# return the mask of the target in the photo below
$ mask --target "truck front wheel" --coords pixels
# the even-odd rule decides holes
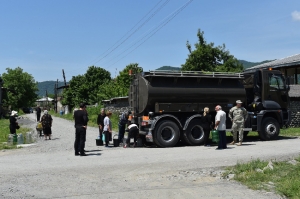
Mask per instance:
[[[157,145],[161,147],[173,147],[178,143],[180,136],[180,131],[178,127],[173,121],[168,120],[161,123],[159,123],[154,133],[155,133],[154,140],[155,138],[155,144],[157,141]]]
[[[277,120],[271,117],[266,117],[268,118],[264,118],[262,122],[262,131],[259,132],[259,135],[261,139],[266,141],[268,140],[272,140],[277,138],[279,134],[280,130],[280,128]]]

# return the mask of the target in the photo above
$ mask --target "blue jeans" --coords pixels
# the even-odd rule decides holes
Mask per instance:
[[[227,147],[226,132],[227,131],[220,131],[219,129],[218,133],[219,131],[219,139],[218,148],[222,149],[226,149]]]
[[[124,136],[125,132],[125,125],[120,125],[119,123],[118,128],[119,126],[119,132],[118,137],[121,144],[123,141]]]

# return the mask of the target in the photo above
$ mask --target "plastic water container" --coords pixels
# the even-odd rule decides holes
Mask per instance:
[[[219,134],[217,130],[213,130],[211,131],[212,137],[212,142],[218,143],[219,141]]]
[[[17,144],[17,134],[13,134],[13,144]]]
[[[17,139],[17,144],[19,145],[24,144],[24,139],[22,134],[18,134]]]
[[[13,145],[13,134],[9,134],[8,137],[7,144],[9,145]]]
[[[32,133],[31,132],[27,132],[26,135],[26,144],[28,144],[32,143]]]

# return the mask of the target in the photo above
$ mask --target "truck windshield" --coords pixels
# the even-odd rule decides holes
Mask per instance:
[[[269,79],[270,89],[284,90],[285,88],[285,86],[284,81],[282,75],[278,74],[269,74]]]

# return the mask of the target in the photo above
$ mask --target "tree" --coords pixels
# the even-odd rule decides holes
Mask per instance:
[[[131,78],[129,74],[129,70],[132,70],[133,75],[134,74],[138,73],[143,72],[143,68],[138,66],[138,63],[132,63],[128,65],[123,69],[123,70],[118,73],[120,74],[116,77],[116,81],[119,86],[120,91],[119,92],[120,95],[118,96],[127,96],[128,94],[131,81]]]
[[[199,29],[197,33],[198,41],[195,45],[195,50],[192,50],[191,45],[188,40],[186,45],[189,52],[188,59],[187,57],[185,64],[182,64],[181,71],[206,71],[229,72],[240,72],[244,69],[242,65],[233,55],[232,56],[226,48],[224,43],[222,46],[214,46],[214,43],[207,43],[204,37],[204,32]]]
[[[88,90],[88,95],[87,102],[90,104],[94,104],[99,102],[97,95],[100,90],[100,86],[106,82],[107,80],[111,80],[111,76],[110,72],[102,68],[94,66],[90,66],[84,76],[85,76],[86,85]]]
[[[4,100],[3,100],[5,105],[11,105],[12,109],[16,109],[33,105],[37,98],[37,96],[36,92],[38,91],[37,84],[31,74],[26,73],[28,72],[23,72],[22,68],[18,67],[14,69],[6,68],[7,73],[3,73],[2,76],[4,83],[3,87],[5,87],[8,91],[6,96]]]
[[[94,66],[90,66],[87,70],[87,72],[83,75],[73,76],[69,83],[70,87],[66,89],[64,89],[62,97],[63,97],[62,104],[66,105],[70,105],[72,107],[78,105],[82,102],[89,103],[87,104],[92,104],[99,103],[101,99],[98,98],[98,93],[101,89],[101,85],[105,83],[111,79],[110,74],[109,72],[102,68]]]

